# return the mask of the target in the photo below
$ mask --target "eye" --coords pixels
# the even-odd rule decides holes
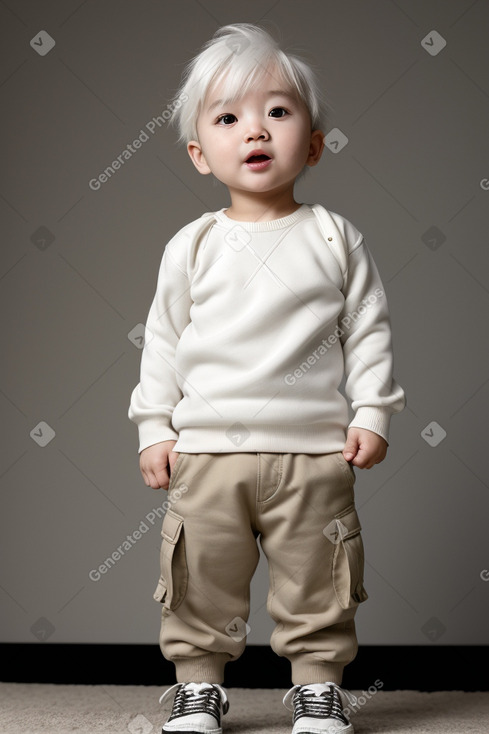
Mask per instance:
[[[287,110],[285,108],[281,107],[275,107],[269,112],[269,116],[277,118],[280,118],[285,116],[289,114]]]
[[[236,116],[230,113],[228,113],[220,116],[217,120],[217,124],[220,124],[225,126],[233,123],[237,120]]]

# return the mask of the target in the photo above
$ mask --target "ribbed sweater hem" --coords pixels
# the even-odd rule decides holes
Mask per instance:
[[[196,427],[181,429],[173,451],[187,453],[218,453],[251,452],[288,453],[321,454],[342,451],[345,445],[346,434],[342,428],[333,428],[329,427],[324,429],[308,426],[276,426],[254,427],[248,428],[241,423],[237,422],[227,429],[221,426],[204,428]]]

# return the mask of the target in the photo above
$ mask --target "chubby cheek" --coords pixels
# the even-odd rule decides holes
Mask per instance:
[[[222,138],[219,140],[208,140],[206,144],[203,145],[204,156],[206,157],[207,162],[215,166],[229,165],[231,161],[236,155],[235,147],[227,140]]]
[[[292,148],[289,143],[288,150],[289,154],[288,157],[287,166],[297,172],[301,171],[307,159],[309,150],[309,146],[305,147],[302,143],[297,143],[295,147]]]
[[[310,133],[307,128],[301,129],[296,128],[290,129],[285,129],[285,125],[283,130],[280,130],[280,134],[275,133],[275,143],[279,149],[288,154],[289,159],[298,159],[308,156],[310,144]]]
[[[210,167],[215,174],[224,176],[232,170],[232,165],[230,162],[230,154],[224,149],[218,153],[214,152],[207,161]]]

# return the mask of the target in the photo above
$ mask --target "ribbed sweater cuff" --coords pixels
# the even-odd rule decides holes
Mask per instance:
[[[146,448],[157,443],[169,440],[176,441],[178,440],[178,433],[168,426],[168,423],[162,419],[162,420],[153,419],[140,422],[138,425],[139,439],[139,454]]]
[[[388,442],[389,430],[392,412],[390,408],[373,407],[363,406],[358,409],[353,420],[351,422],[348,427],[363,428],[374,432],[381,436]]]

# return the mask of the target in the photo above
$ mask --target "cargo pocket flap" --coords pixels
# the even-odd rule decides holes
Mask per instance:
[[[167,510],[162,527],[161,534],[165,540],[174,545],[177,543],[183,523],[183,518],[170,510]]]
[[[338,538],[333,559],[333,584],[336,596],[340,605],[344,609],[350,608],[366,600],[368,596],[363,584],[364,552],[360,522],[355,508],[351,506],[335,517],[337,526]]]
[[[163,603],[165,599],[167,591],[166,582],[160,577],[158,584],[154,593],[153,598],[158,602]]]
[[[162,541],[160,555],[160,577],[153,598],[157,601],[163,603],[168,610],[175,610],[183,600],[186,592],[188,575],[183,528],[185,520],[181,516],[169,509],[164,518],[161,531]]]

